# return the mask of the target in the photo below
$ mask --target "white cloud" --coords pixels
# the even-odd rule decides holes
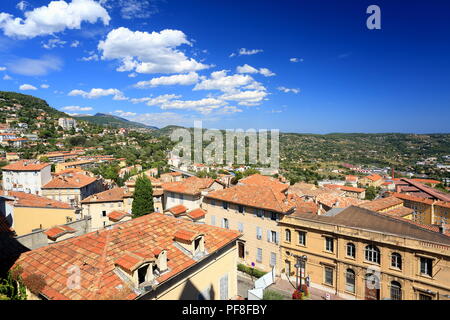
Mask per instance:
[[[113,100],[126,100],[129,98],[126,98],[120,90],[112,88],[108,89],[94,88],[88,92],[81,90],[76,89],[71,91],[68,95],[71,96],[81,96],[84,98],[91,99],[95,99],[100,97],[109,96],[113,95]]]
[[[153,98],[153,97],[136,98],[130,99],[131,102],[135,104],[144,102],[149,106],[159,106],[170,101],[170,100],[177,99],[181,97],[180,95],[170,94],[165,94]]]
[[[92,107],[88,107],[72,106],[66,106],[62,108],[61,109],[61,110],[70,111],[89,111],[93,109]]]
[[[32,38],[38,36],[53,34],[68,29],[80,29],[82,22],[96,23],[100,19],[104,25],[109,25],[110,17],[107,12],[98,2],[91,0],[73,0],[69,3],[62,1],[53,1],[46,5],[24,13],[25,19],[14,17],[10,14],[6,13],[0,13],[0,27],[6,36],[22,38]]]
[[[235,74],[230,76],[227,75],[228,70],[222,70],[211,73],[211,78],[202,77],[201,81],[195,86],[193,90],[219,90],[225,92],[229,92],[235,90],[239,87],[249,85],[255,81],[250,75]]]
[[[120,9],[121,17],[125,19],[140,19],[149,18],[150,16],[158,11],[156,7],[152,4],[153,0],[152,1],[148,0],[119,0],[117,4],[121,7]]]
[[[37,88],[29,84],[24,84],[20,86],[19,89],[23,91],[28,90],[37,90]]]
[[[74,40],[70,45],[70,47],[76,48],[77,47],[81,44],[80,41],[76,40]]]
[[[205,98],[198,100],[171,100],[162,104],[160,109],[173,109],[190,110],[194,110],[203,114],[208,114],[213,110],[218,108],[224,105],[227,105],[225,101],[213,98]]]
[[[66,41],[63,41],[58,38],[54,38],[56,39],[50,39],[46,42],[41,42],[43,48],[48,49],[52,49],[58,47],[64,47],[64,46],[66,43]]]
[[[50,86],[47,84],[42,84],[40,87],[44,89],[48,89]]]
[[[137,74],[133,72],[133,73],[128,74],[128,77],[133,78],[137,77]]]
[[[191,126],[193,125],[193,121],[198,119],[188,115],[171,112],[161,112],[159,113],[147,113],[136,115],[138,116],[128,118],[129,120],[136,121],[149,125],[153,126],[162,127],[169,125],[174,125]]]
[[[134,87],[141,88],[146,88],[159,86],[164,85],[191,85],[197,83],[199,78],[198,74],[195,72],[191,72],[187,74],[180,74],[169,76],[164,76],[156,78],[146,81],[141,81],[134,85]]]
[[[54,56],[50,56],[46,55],[39,59],[21,58],[6,64],[10,71],[17,74],[29,76],[36,76],[45,75],[51,71],[59,71],[63,64],[60,58]]]
[[[99,59],[98,55],[93,51],[89,52],[88,51],[88,56],[86,57],[82,57],[81,60],[84,61],[98,61]]]
[[[5,67],[0,67],[0,71],[4,71],[8,69]]]
[[[221,114],[231,114],[241,112],[243,112],[243,110],[238,108],[234,106],[225,106],[216,113]]]
[[[266,91],[262,90],[250,90],[248,91],[241,91],[234,93],[227,93],[221,96],[220,95],[220,99],[233,101],[238,102],[239,105],[249,106],[253,106],[258,105],[263,101],[268,94]]]
[[[6,75],[3,76],[3,80],[12,80],[12,76],[11,78],[10,76],[6,74]]]
[[[209,68],[210,66],[200,63],[191,58],[187,58],[184,53],[176,49],[179,45],[193,45],[182,31],[166,29],[159,32],[153,32],[151,33],[138,31],[134,32],[125,27],[120,27],[109,32],[105,40],[99,43],[98,48],[102,53],[102,59],[107,60],[120,60],[122,65],[116,70],[120,72],[131,71],[148,74],[155,73],[185,73]]]
[[[28,5],[29,7],[29,3],[25,1],[19,1],[21,2],[17,3],[16,8],[22,11],[24,11],[25,10]]]
[[[121,117],[128,117],[137,115],[137,113],[133,112],[126,112],[122,110],[116,110],[113,113],[117,114]]]
[[[258,73],[263,75],[267,77],[273,76],[277,75],[271,71],[267,68],[260,68],[259,70],[247,64],[242,65],[244,66],[239,66],[236,68],[236,72],[239,73],[249,73],[253,74],[254,73]]]
[[[291,60],[289,61],[295,63],[299,62],[303,62],[305,60],[302,58],[294,58],[296,57],[288,59]]]
[[[279,90],[285,93],[287,93],[292,92],[296,94],[300,92],[300,90],[296,88],[287,88],[283,86],[281,86],[277,88]]]

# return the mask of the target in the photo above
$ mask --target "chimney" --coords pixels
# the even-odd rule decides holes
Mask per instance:
[[[446,231],[446,226],[442,221],[441,224],[439,226],[439,233],[444,234],[445,234],[447,230]]]

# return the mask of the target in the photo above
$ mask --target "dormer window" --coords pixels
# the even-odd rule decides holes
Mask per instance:
[[[176,232],[174,236],[174,240],[175,240],[177,244],[187,251],[193,256],[194,256],[205,251],[204,238],[204,234],[198,233],[190,230],[182,229]]]

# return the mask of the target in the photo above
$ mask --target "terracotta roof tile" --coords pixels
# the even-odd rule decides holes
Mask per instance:
[[[205,217],[206,213],[203,209],[199,208],[197,208],[187,213],[187,216],[194,220],[196,220]]]
[[[2,166],[2,170],[13,171],[39,171],[46,167],[51,165],[48,163],[42,163],[36,160],[19,160],[19,161],[9,164],[3,167]]]
[[[206,189],[210,187],[214,181],[213,179],[209,178],[199,178],[194,176],[186,179],[182,181],[163,183],[162,187],[164,191],[179,193],[193,195],[197,195],[201,193],[201,191]]]
[[[90,203],[103,202],[120,201],[128,197],[132,197],[132,194],[129,192],[124,188],[117,187],[117,188],[110,189],[90,196],[82,200],[81,203]]]
[[[97,179],[83,174],[66,174],[62,175],[60,174],[42,187],[42,189],[53,189],[76,188],[82,188],[97,181]]]
[[[275,191],[280,193],[285,191],[289,188],[288,184],[281,183],[278,179],[272,177],[266,176],[264,176],[260,174],[254,174],[239,180],[239,183],[242,184],[249,185],[264,186],[272,188]]]
[[[52,208],[67,209],[73,209],[69,204],[44,197],[36,195],[23,192],[13,191],[7,191],[7,196],[15,198],[14,206],[27,207]],[[6,195],[4,190],[0,195]]]
[[[62,241],[21,254],[15,265],[20,265],[23,269],[23,274],[35,274],[44,276],[47,285],[40,291],[51,299],[72,299],[95,300],[105,299],[123,294],[118,285],[128,288],[128,284],[115,273],[115,264],[123,262],[128,268],[132,268],[132,259],[141,260],[154,258],[154,249],[162,248],[167,251],[169,271],[156,278],[159,286],[167,280],[175,276],[181,271],[198,263],[192,256],[187,255],[174,244],[174,238],[177,231],[184,230],[183,235],[189,232],[196,234],[205,234],[205,249],[210,254],[227,244],[232,242],[241,236],[239,232],[203,224],[199,224],[167,216],[160,213],[152,213],[147,215],[118,224],[114,225],[109,229],[104,229]],[[70,274],[66,271],[68,265],[80,267],[81,289],[71,289],[66,286]],[[128,291],[120,299],[135,299],[138,295],[132,291]]]
[[[132,215],[128,213],[128,212],[116,210],[117,211],[113,211],[107,214],[108,218],[112,221],[116,222],[121,220],[126,217],[130,217]]]
[[[403,204],[403,200],[400,199],[396,197],[390,196],[391,197],[382,198],[371,201],[358,205],[360,207],[375,211],[379,211],[387,209],[393,206],[397,206],[398,205]]]
[[[63,226],[58,226],[48,229],[44,232],[47,236],[53,240],[55,240],[61,236],[68,233],[72,233],[76,232],[76,230],[68,226],[62,225]]]
[[[177,205],[167,210],[170,212],[174,215],[176,216],[186,212],[188,209],[183,205]]]

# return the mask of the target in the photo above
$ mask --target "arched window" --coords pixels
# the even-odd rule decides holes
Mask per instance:
[[[391,256],[391,266],[393,267],[401,270],[402,268],[402,259],[401,254],[393,252]]]
[[[380,262],[380,253],[379,249],[375,246],[371,245],[367,245],[365,249],[365,257],[366,261],[373,262],[379,264]]]
[[[286,229],[285,232],[285,239],[287,242],[291,242],[291,231],[288,229]]]
[[[346,291],[353,293],[355,293],[355,272],[351,269],[347,269],[346,272],[345,276],[346,280]]]
[[[347,245],[346,249],[347,249],[346,253],[348,257],[355,258],[356,253],[356,249],[354,244],[352,243],[347,243]]]
[[[400,283],[396,281],[392,281],[391,284],[390,288],[391,294],[391,299],[394,300],[402,300],[402,292],[401,285]]]

